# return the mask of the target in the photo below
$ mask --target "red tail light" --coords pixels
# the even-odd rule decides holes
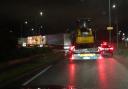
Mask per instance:
[[[75,46],[71,46],[69,49],[69,58],[71,62],[74,58],[73,51],[75,50]]]
[[[98,47],[99,51],[102,51],[104,49],[102,47]]]
[[[104,41],[101,45],[107,45],[107,42]]]
[[[74,51],[75,50],[75,46],[71,46],[69,49],[70,51]]]
[[[70,60],[73,60],[74,58],[74,56],[72,55],[70,55]]]
[[[109,49],[112,51],[115,49],[112,47]]]

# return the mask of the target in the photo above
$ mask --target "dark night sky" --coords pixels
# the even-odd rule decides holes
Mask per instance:
[[[66,28],[67,30],[68,25],[74,21],[78,18],[86,17],[93,18],[95,23],[97,27],[102,28],[106,28],[106,26],[108,22],[108,0],[1,0],[0,3],[0,26],[11,23],[20,23],[24,21],[26,19],[32,19],[34,18],[36,22],[42,22],[46,24],[47,24],[48,29],[46,30],[49,32],[64,32]],[[112,3],[116,1],[120,1],[118,2],[119,6],[118,13],[119,21],[121,24],[124,23],[128,23],[128,0],[111,0]],[[41,17],[39,16],[39,12],[43,7],[44,13],[45,13],[43,17]],[[114,19],[114,15],[112,13],[113,17]]]
[[[0,36],[2,44],[0,44],[0,51],[2,48],[5,52],[5,49],[11,48],[15,48],[17,43],[17,38],[20,37],[21,33],[21,29],[26,31],[23,31],[26,35],[27,31],[26,33],[27,29],[29,34],[30,32],[30,27],[31,29],[34,23],[39,24],[45,24],[45,26],[43,30],[42,28],[43,33],[52,33],[65,32],[70,25],[71,24],[79,18],[92,18],[98,34],[96,35],[98,36],[102,36],[98,38],[101,38],[106,39],[104,38],[108,36],[108,33],[106,29],[108,22],[108,0],[0,0]],[[121,28],[124,29],[122,27],[128,28],[127,23],[128,25],[128,0],[111,0],[111,3],[113,3],[118,1],[118,17],[119,27],[122,26]],[[117,10],[112,10],[112,22],[114,22],[115,18],[115,11]],[[39,13],[42,7],[44,14],[42,17],[39,14]],[[27,27],[24,23],[24,22],[27,18],[28,22]],[[115,36],[115,34],[112,35]]]

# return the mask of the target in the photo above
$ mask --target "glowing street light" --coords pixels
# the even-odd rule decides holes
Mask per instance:
[[[30,29],[33,31],[34,31],[34,28]]]
[[[28,24],[28,21],[23,22],[26,24]]]
[[[114,10],[116,8],[116,4],[113,4],[112,7]]]
[[[43,16],[44,13],[41,11],[40,12],[40,16]]]
[[[123,33],[123,36],[125,36],[125,33]]]

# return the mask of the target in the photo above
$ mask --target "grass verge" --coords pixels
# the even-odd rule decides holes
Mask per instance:
[[[123,45],[124,44],[119,44],[119,46],[115,53],[116,55],[123,56],[127,58],[128,56],[128,48]]]
[[[19,48],[11,50],[6,50],[1,52],[0,55],[1,60],[0,63],[5,61],[14,60],[16,59],[29,57],[29,56],[41,53],[47,53],[51,51],[51,49],[46,47],[42,47],[44,48]]]
[[[39,56],[33,60],[30,61],[26,63],[21,64],[6,71],[6,70],[0,74],[0,83],[7,82],[5,81],[11,80],[19,76],[23,75],[23,74],[33,70],[34,69],[38,68],[38,67],[50,64],[61,59],[62,59],[63,56],[60,52],[59,55],[57,53],[51,52],[47,52],[49,53],[45,53]]]

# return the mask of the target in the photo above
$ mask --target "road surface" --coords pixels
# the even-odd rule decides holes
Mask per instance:
[[[72,87],[75,89],[128,89],[128,67],[126,66],[127,64],[124,59],[118,58],[119,59],[113,58],[100,58],[99,60],[83,61],[78,61],[71,63],[66,60],[64,60],[55,65],[54,65],[46,70],[46,71],[30,82],[24,86],[39,86],[37,87],[44,86],[59,86],[70,87],[70,89],[72,89]],[[123,62],[120,60],[124,60]]]

